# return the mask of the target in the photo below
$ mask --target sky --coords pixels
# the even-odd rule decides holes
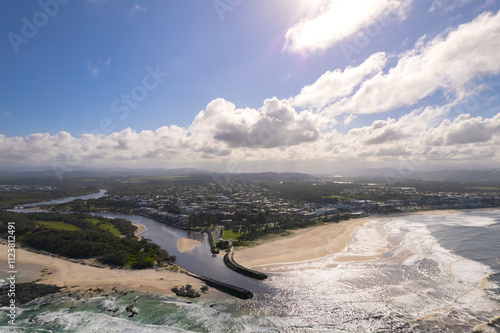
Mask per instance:
[[[500,166],[500,3],[495,0],[70,0],[17,1],[0,1],[0,167],[19,169],[33,167],[52,168],[57,174],[87,168],[194,168],[231,173],[244,172],[285,171],[316,173],[336,173],[347,170],[388,167],[402,171],[440,169],[492,169]]]

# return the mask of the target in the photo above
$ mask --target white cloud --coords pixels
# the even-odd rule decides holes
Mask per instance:
[[[319,128],[322,119],[306,111],[297,113],[286,99],[281,101],[276,98],[264,100],[264,106],[258,110],[252,109],[236,109],[235,105],[222,99],[218,99],[211,102],[204,111],[200,112],[189,129],[192,132],[200,132],[205,133],[217,141],[226,143],[230,147],[276,147],[286,145],[293,145],[316,140],[319,135]]]
[[[439,126],[428,132],[427,139],[429,144],[438,146],[443,145],[451,146],[452,145],[459,145],[483,143],[491,141],[495,137],[500,137],[500,114],[498,114],[492,118],[488,119],[484,119],[481,117],[472,118],[469,114],[460,115],[452,122],[446,118]]]
[[[376,22],[384,21],[394,17],[401,19],[405,18],[405,13],[412,0],[360,0],[356,1],[342,0],[331,0],[327,9],[317,16],[311,19],[304,19],[292,27],[286,32],[284,50],[294,53],[313,53],[322,52],[329,48],[333,45],[353,36],[361,30]]]
[[[372,55],[362,64],[356,67],[347,67],[343,72],[338,69],[334,71],[328,71],[320,77],[317,81],[310,85],[304,87],[299,94],[292,99],[293,105],[299,107],[306,107],[321,108],[343,97],[350,95],[361,83],[365,81],[367,77],[371,77],[383,69],[387,62],[387,57],[385,53],[381,52]]]
[[[500,161],[498,143],[500,139],[500,113],[490,118],[472,117],[468,115],[461,115],[452,121],[446,119],[450,106],[424,108],[415,110],[397,119],[391,118],[373,121],[371,125],[352,129],[343,134],[335,130],[319,131],[321,121],[307,114],[297,113],[284,101],[274,99],[265,101],[262,109],[236,109],[233,104],[221,99],[213,101],[196,118],[189,128],[181,128],[176,126],[162,127],[154,131],[147,130],[139,132],[127,129],[107,135],[89,134],[75,137],[64,131],[56,134],[38,133],[22,137],[6,137],[0,134],[0,156],[3,164],[12,165],[19,163],[34,165],[51,166],[64,170],[86,166],[123,165],[141,167],[161,166],[172,167],[191,165],[202,167],[208,163],[216,163],[220,168],[228,163],[235,166],[235,170],[244,165],[282,165],[285,170],[292,164],[301,166],[302,171],[312,172],[311,166],[352,165],[356,164],[360,167],[391,165],[413,161],[424,163],[470,163],[480,161],[485,166],[496,166]],[[273,137],[258,132],[259,128],[276,129]],[[286,138],[282,133],[291,133]]]
[[[434,12],[438,10],[441,10],[446,12],[455,10],[458,7],[460,7],[472,1],[473,0],[434,0],[434,1],[429,10],[429,12]]]
[[[438,90],[442,90],[445,94],[452,93],[459,95],[463,93],[467,83],[480,75],[491,74],[498,74],[500,70],[500,63],[497,58],[500,53],[500,12],[495,15],[488,13],[484,13],[471,22],[460,26],[445,36],[439,36],[427,42],[422,39],[416,44],[415,48],[400,55],[397,64],[386,73],[380,72],[361,83],[359,89],[352,95],[331,105],[330,112],[334,114],[347,113],[367,114],[387,111],[402,106],[413,105]],[[354,79],[355,84],[359,83]]]
[[[111,57],[107,57],[109,58],[105,61],[105,65],[108,66],[111,64]]]
[[[357,115],[352,114],[348,114],[350,115],[345,116],[343,122],[344,125],[347,126],[351,124],[357,117]]]
[[[140,5],[137,4],[128,10],[129,16],[133,16],[138,13],[146,11],[146,8]]]
[[[87,69],[89,73],[93,75],[97,75],[99,72],[99,70],[97,66],[93,65],[93,62],[90,60],[88,60],[87,63]]]

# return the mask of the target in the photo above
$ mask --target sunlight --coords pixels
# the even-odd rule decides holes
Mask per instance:
[[[326,6],[324,1],[314,0],[307,2],[308,6],[313,7],[322,4],[318,12],[315,16],[301,21],[289,29],[286,35],[286,43],[285,48],[292,52],[318,52],[326,49],[332,44],[343,40],[353,35],[361,29],[379,19],[384,12],[392,11],[402,4],[388,1],[360,0],[355,2],[342,0],[332,1]]]

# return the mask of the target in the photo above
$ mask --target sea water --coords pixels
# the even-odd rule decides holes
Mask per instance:
[[[102,293],[89,291],[83,295],[62,293],[38,299],[23,307],[18,314],[17,328],[0,327],[0,331],[25,332],[295,332],[470,332],[475,331],[500,332],[499,325],[491,323],[500,313],[500,210],[461,211],[442,214],[375,217],[363,226],[355,229],[352,240],[341,253],[305,262],[258,267],[269,274],[269,278],[263,282],[265,292],[257,292],[254,299],[242,300],[219,294],[192,300],[176,297],[134,292],[122,292]],[[132,316],[125,308],[131,304],[138,315]]]

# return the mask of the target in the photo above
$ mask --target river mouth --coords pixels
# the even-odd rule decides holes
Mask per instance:
[[[118,218],[125,219],[133,223],[145,227],[139,233],[140,236],[150,240],[164,249],[171,255],[176,256],[176,264],[185,269],[196,274],[200,275],[257,293],[266,293],[271,290],[263,283],[237,273],[227,268],[221,256],[213,256],[210,250],[210,243],[207,235],[203,233],[184,230],[169,226],[146,217],[135,215],[127,215],[111,213],[92,213],[107,218]],[[198,244],[189,251],[179,251],[177,244],[180,239],[188,239],[196,242]]]
[[[500,271],[500,223],[500,210],[471,212],[454,212],[440,216],[421,215],[375,218],[364,226],[355,229],[352,242],[340,253],[315,260],[262,267],[269,275],[268,280],[258,281],[247,278],[228,269],[219,256],[212,257],[207,235],[174,228],[141,216],[104,213],[98,215],[110,218],[122,218],[145,227],[139,235],[151,240],[177,257],[178,264],[190,271],[255,292],[255,299],[241,300],[227,296],[198,302],[192,307],[183,304],[174,311],[183,324],[186,316],[199,323],[205,332],[217,327],[224,329],[237,327],[239,331],[260,331],[333,332],[374,332],[381,330],[391,332],[466,332],[485,324],[500,314],[500,297],[498,279]],[[177,243],[182,237],[200,242],[190,251],[179,251]],[[220,319],[223,325],[207,318],[208,314]],[[361,256],[370,260],[357,260]],[[80,313],[85,318],[89,313]]]

